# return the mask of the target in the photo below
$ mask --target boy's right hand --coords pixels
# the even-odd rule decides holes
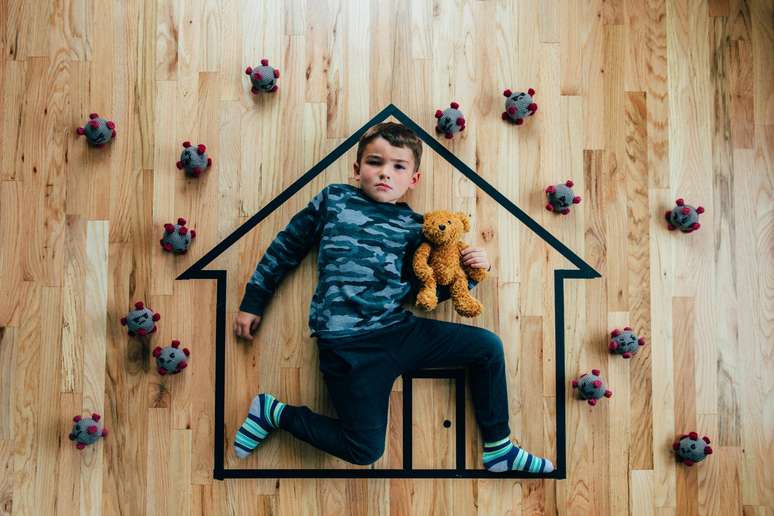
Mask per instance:
[[[261,316],[246,312],[238,311],[235,319],[234,328],[234,332],[237,337],[253,340],[255,330],[259,325],[261,320]]]

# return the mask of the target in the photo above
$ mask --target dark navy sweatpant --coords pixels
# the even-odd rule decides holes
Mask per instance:
[[[476,418],[484,442],[496,441],[510,435],[505,365],[502,341],[493,331],[474,326],[424,318],[411,314],[407,321],[362,335],[335,339],[317,338],[321,371],[338,417],[337,419],[316,413],[305,406],[286,405],[281,417],[280,427],[313,446],[354,464],[366,465],[375,462],[384,452],[390,391],[397,377],[403,373],[426,368],[465,366]]]

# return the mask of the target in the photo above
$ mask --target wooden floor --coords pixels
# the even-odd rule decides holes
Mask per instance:
[[[303,1],[193,0],[178,1],[0,0],[0,514],[79,514],[644,514],[774,514],[774,141],[774,1],[758,0]],[[444,145],[600,272],[602,279],[569,282],[566,297],[567,378],[599,366],[615,395],[594,408],[568,397],[566,481],[313,479],[213,480],[215,288],[212,281],[174,281],[176,277],[391,102],[431,132],[434,111],[458,100],[468,122],[464,135]],[[512,436],[530,450],[556,457],[552,269],[568,264],[425,146],[423,185],[406,199],[415,210],[464,209],[473,215],[468,242],[487,247],[494,265],[491,276],[475,290],[487,308],[477,320],[461,320],[446,305],[428,316],[474,324],[496,331],[506,344]],[[283,282],[252,345],[227,338],[226,440],[230,441],[253,395],[261,390],[335,416],[318,371],[316,346],[307,329],[308,305],[316,280],[314,251]],[[229,270],[228,329],[250,273],[278,230],[326,184],[350,181],[354,151],[325,171],[209,267]],[[414,386],[415,467],[453,467],[452,390],[446,380],[425,380]],[[191,367],[177,377],[160,377],[152,366],[151,348],[129,338],[118,320],[139,299],[163,315],[150,347],[178,338],[192,350]],[[357,468],[280,432],[244,464],[227,455],[228,468]],[[715,454],[694,468],[676,466],[670,448],[674,435],[691,429],[712,437]],[[93,411],[101,412],[111,435],[80,453],[67,438],[73,415]],[[678,196],[706,208],[700,231],[687,235],[667,232],[662,216]],[[502,122],[503,90],[533,88],[540,111],[521,128]],[[164,224],[185,216],[199,234],[187,256],[169,256],[157,245]],[[545,185],[573,178],[584,201],[566,218],[543,210]],[[629,323],[649,344],[630,362],[606,353],[606,331]],[[206,144],[215,165],[198,180],[188,180],[175,167],[184,140]],[[93,111],[116,122],[118,138],[105,149],[90,149],[75,133]],[[393,387],[387,451],[374,467],[400,467],[402,385]],[[244,70],[264,57],[281,70],[279,93],[253,97]],[[467,467],[480,468],[480,436],[469,429]],[[466,428],[476,429],[469,398]]]

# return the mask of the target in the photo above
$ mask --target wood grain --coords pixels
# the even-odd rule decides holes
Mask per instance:
[[[253,2],[246,0],[0,1],[0,514],[645,514],[769,514],[774,512],[774,417],[774,77],[774,3],[770,0],[431,0]],[[207,281],[177,282],[175,278],[391,102],[432,134],[434,110],[459,101],[467,121],[467,131],[441,143],[600,272],[602,279],[566,282],[565,295],[566,375],[569,379],[598,366],[615,395],[593,408],[567,395],[567,480],[305,479],[213,480],[215,285]],[[484,326],[505,342],[512,437],[529,450],[554,458],[556,412],[553,270],[568,263],[425,146],[421,185],[404,198],[417,212],[446,208],[471,213],[470,243],[487,249],[494,270],[476,290],[486,309],[476,320],[461,319],[448,303],[423,316]],[[226,335],[226,466],[252,468],[402,468],[403,382],[393,384],[385,455],[373,466],[353,466],[280,432],[244,462],[234,459],[229,445],[252,397],[261,390],[335,418],[307,326],[309,301],[317,282],[315,249],[283,280],[252,343]],[[231,325],[250,273],[279,230],[326,184],[352,182],[353,148],[209,266],[228,270],[227,330]],[[452,381],[414,380],[414,466],[453,467],[455,415]],[[692,469],[676,464],[670,446],[678,434],[693,430],[711,437],[715,453]],[[150,350],[176,338],[192,349],[191,365],[182,376],[159,377]],[[150,340],[130,339],[119,320],[138,299],[162,313],[159,330]],[[67,438],[74,414],[101,413],[110,436],[79,453]],[[502,122],[503,89],[524,90],[535,88],[539,112],[519,127]],[[183,215],[198,234],[189,254],[170,257],[157,246],[163,225]],[[705,208],[699,231],[688,235],[666,231],[663,216],[678,196]],[[106,149],[91,149],[74,133],[92,111],[116,121],[118,136]],[[584,201],[566,218],[545,211],[544,186],[571,178]],[[174,168],[184,140],[206,144],[215,166],[195,181]],[[252,96],[244,70],[265,58],[281,70],[278,94]],[[608,331],[629,324],[648,342],[631,361],[607,353]],[[481,441],[466,388],[466,467],[481,468]]]

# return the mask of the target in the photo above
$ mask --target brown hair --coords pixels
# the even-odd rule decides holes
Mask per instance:
[[[360,164],[365,148],[369,143],[378,137],[382,137],[391,145],[397,147],[407,147],[412,151],[415,161],[415,171],[419,169],[422,153],[422,143],[414,131],[402,124],[394,122],[382,122],[371,127],[365,132],[359,141],[357,152],[357,163]]]

